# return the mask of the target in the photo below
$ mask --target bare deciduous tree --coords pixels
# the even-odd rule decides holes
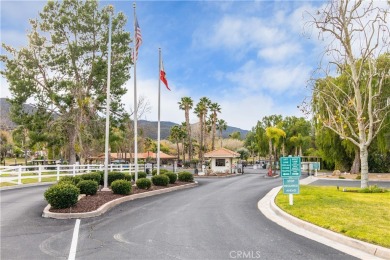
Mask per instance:
[[[315,14],[311,14],[311,25],[318,29],[321,39],[328,42],[320,67],[322,79],[315,82],[311,104],[318,121],[341,137],[350,141],[359,148],[361,164],[361,187],[364,188],[368,186],[369,177],[368,172],[368,148],[373,140],[383,127],[390,112],[389,92],[385,89],[389,88],[389,66],[390,56],[389,52],[390,40],[388,17],[389,7],[387,3],[382,1],[344,0],[331,1],[321,10]]]

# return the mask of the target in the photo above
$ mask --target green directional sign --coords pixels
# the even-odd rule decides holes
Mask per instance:
[[[299,194],[299,178],[289,177],[291,178],[283,178],[283,193],[286,194]]]
[[[297,177],[301,176],[301,158],[299,157],[291,157],[291,176],[295,176]]]
[[[281,157],[280,160],[280,164],[281,176],[282,178],[289,177],[300,177],[301,175],[301,158],[299,157]]]
[[[319,170],[320,168],[320,162],[314,162],[312,165],[312,169],[315,170]]]

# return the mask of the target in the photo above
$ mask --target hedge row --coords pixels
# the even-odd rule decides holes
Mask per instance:
[[[98,172],[94,173],[90,173],[77,176],[63,176],[58,183],[50,187],[45,191],[44,196],[48,203],[54,208],[68,208],[73,206],[77,203],[79,194],[93,195],[97,193],[99,183],[103,185],[104,176],[104,172]],[[178,175],[165,169],[160,169],[160,175],[154,174],[151,179],[146,178],[146,173],[142,172],[138,172],[138,179],[136,182],[137,187],[141,189],[149,189],[152,183],[157,186],[168,186],[169,183],[173,184],[177,180],[187,182],[193,182],[193,175],[189,172],[179,172]],[[111,186],[113,193],[126,195],[131,193],[132,187],[131,180],[134,180],[134,174],[130,175],[122,172],[109,172],[108,177],[108,185]]]

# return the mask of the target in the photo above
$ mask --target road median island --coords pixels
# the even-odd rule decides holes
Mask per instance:
[[[99,216],[103,214],[112,208],[124,202],[125,202],[137,199],[142,198],[153,196],[170,192],[194,187],[199,186],[197,181],[191,183],[170,187],[134,194],[129,195],[120,197],[106,203],[101,206],[97,209],[92,211],[87,212],[73,213],[72,212],[68,213],[50,212],[51,206],[52,205],[48,204],[43,211],[42,217],[47,218],[63,219],[82,218],[89,218]]]

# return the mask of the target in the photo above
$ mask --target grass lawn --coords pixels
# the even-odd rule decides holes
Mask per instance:
[[[7,165],[16,164],[14,163],[19,164],[25,165],[25,159],[24,157],[22,158],[16,158],[16,160],[15,162],[15,158],[5,158],[5,165]]]
[[[390,192],[382,193],[366,193],[344,192],[333,187],[321,187],[300,185],[300,194],[294,195],[294,205],[289,206],[288,195],[283,194],[283,190],[280,191],[274,202],[282,209],[292,215],[309,222],[322,227],[345,235],[360,240],[390,248]]]
[[[1,182],[0,185],[0,187],[3,187],[17,185],[15,183],[5,182]]]
[[[22,179],[22,184],[25,184],[38,183],[38,177],[34,178],[28,178]],[[54,182],[58,179],[55,177],[42,177],[41,181],[44,182]]]

